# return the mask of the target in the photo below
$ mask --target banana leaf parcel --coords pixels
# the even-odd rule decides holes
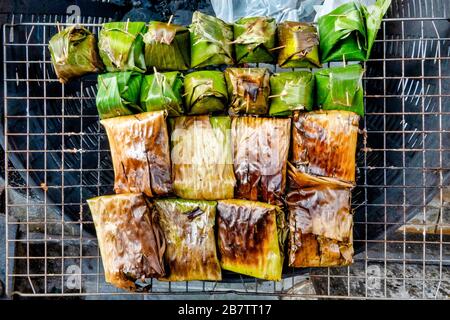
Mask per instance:
[[[143,38],[145,45],[145,60],[147,67],[154,67],[160,70],[188,70],[190,62],[190,41],[189,30],[183,26],[155,21],[151,21],[148,26],[148,29]]]
[[[217,203],[214,201],[199,201],[179,199],[162,199],[154,201],[154,205],[157,211],[162,229],[163,229],[167,245],[165,253],[165,261],[170,273],[162,280],[175,281],[208,280],[221,280],[221,271],[219,262],[217,256],[214,229]]]
[[[319,37],[315,26],[311,24],[300,22],[283,22],[278,25],[278,39],[279,51],[277,63],[281,68],[305,68],[322,67],[319,58]]]
[[[273,118],[237,117],[232,120],[232,133],[231,131],[233,152],[234,170],[237,181],[235,191],[236,198],[241,198],[250,200],[267,202],[273,204],[282,205],[282,196],[284,192],[286,183],[286,172],[288,152],[289,151],[291,119]]]
[[[294,110],[306,110],[311,111],[313,107],[314,89],[314,77],[311,72],[303,71],[295,71],[293,72],[285,72],[274,74],[270,77],[271,99],[269,115],[274,116],[290,116]]]
[[[350,265],[353,261],[353,238],[352,234],[353,222],[353,217],[350,210],[350,188],[335,188],[324,184],[320,186],[300,189],[289,193],[286,198],[289,214],[289,267],[329,267]]]
[[[141,287],[149,286],[144,279],[152,277],[159,278],[165,276],[164,257],[166,243],[156,215],[150,210],[143,194],[128,193],[126,194],[103,196],[87,200],[95,226],[105,274],[106,281],[120,288],[135,291]]]
[[[364,117],[364,104],[363,99],[364,93],[363,91],[362,80],[364,69],[358,64],[341,67],[334,67],[321,70],[315,73],[316,97],[316,103],[321,109],[328,110],[345,110],[352,111]]]
[[[142,76],[140,73],[132,72],[118,72],[114,73],[98,74],[98,91],[96,97],[96,103],[99,115],[101,119],[105,119],[120,116],[138,113],[143,111],[138,105],[141,86]]]
[[[284,213],[278,206],[272,205],[266,203],[231,199],[233,200],[222,200],[218,202],[217,210],[218,246],[220,254],[220,262],[223,269],[267,280],[281,280],[282,270],[284,258],[284,243],[286,239],[288,228],[285,221]]]
[[[273,49],[275,45],[276,23],[275,19],[270,17],[249,17],[247,18],[242,18],[236,21],[233,26],[234,32],[234,40],[233,42],[235,50],[236,60],[237,64],[244,63],[270,63],[274,61],[274,54]]]
[[[108,137],[115,177],[114,190],[117,193],[137,193],[141,192],[150,197],[166,195],[172,191],[169,139],[167,127],[165,120],[166,116],[164,111],[156,111],[127,116],[123,116],[101,120],[102,125],[104,126]]]
[[[61,83],[67,83],[70,79],[78,77],[88,73],[95,73],[102,72],[104,67],[97,53],[97,43],[95,37],[90,31],[83,27],[78,25],[74,25],[66,28],[53,36],[49,42],[49,49],[52,61],[57,77]]]
[[[205,114],[224,111],[227,105],[228,97],[226,84],[224,76],[222,72],[213,70],[205,70],[190,73],[186,75],[184,80],[185,96],[185,105],[187,109],[187,113],[192,115],[199,114]]]
[[[269,73],[266,68],[227,68],[225,71],[225,75],[230,103],[229,113],[232,115],[236,115],[241,113],[252,114],[267,114],[269,105],[268,100],[270,93],[270,86]]]
[[[171,140],[172,148],[171,152],[173,184],[174,191],[177,196],[187,199],[208,200],[226,199],[233,198],[236,181],[233,170],[230,130],[231,124],[230,118],[225,116],[214,117],[202,116],[191,116],[171,118]]]
[[[104,24],[99,34],[99,50],[100,56],[108,72],[125,71],[135,71],[145,73],[146,69],[144,54],[144,48],[143,35],[146,30],[146,26],[144,22],[110,22]]]
[[[182,91],[183,83],[181,73],[175,71],[173,72],[162,73],[156,72],[153,74],[145,76],[141,88],[140,99],[142,108],[146,111],[168,110],[168,116],[179,116],[184,113],[182,99]]]
[[[291,162],[295,168],[301,173],[324,177],[328,177],[352,184],[355,184],[355,158],[357,141],[359,117],[357,114],[347,111],[317,111],[305,113],[296,113],[293,118],[292,135],[292,155]]]
[[[195,11],[192,18],[192,23],[189,28],[190,30],[191,57],[191,68],[198,68],[213,65],[222,65],[220,64],[232,65],[234,61],[233,56],[232,42],[233,40],[233,30],[232,26],[215,17],[204,14],[198,11]]]
[[[319,17],[318,21],[318,25],[320,37],[320,44],[321,58],[322,62],[337,61],[364,61],[369,58],[375,39],[383,17],[391,3],[391,0],[377,0],[374,5],[366,6],[357,1],[352,1],[341,5],[328,14]]]

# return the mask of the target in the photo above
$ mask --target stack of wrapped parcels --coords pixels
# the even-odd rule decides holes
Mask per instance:
[[[164,281],[222,280],[222,269],[267,280],[281,280],[284,267],[325,267],[350,265],[353,254],[351,189],[355,184],[355,161],[359,120],[364,113],[362,78],[364,71],[360,64],[345,64],[312,72],[307,70],[272,73],[266,68],[250,66],[246,63],[277,63],[280,68],[321,68],[321,62],[340,60],[367,60],[376,34],[390,1],[378,0],[374,6],[365,7],[358,4],[343,5],[319,19],[318,26],[300,22],[285,22],[278,24],[270,17],[244,17],[231,26],[217,18],[196,12],[189,28],[161,22],[107,22],[99,34],[98,54],[94,36],[84,27],[70,27],[53,37],[49,45],[56,73],[62,83],[81,75],[106,69],[109,73],[99,75],[96,101],[101,122],[108,137],[115,179],[114,186],[115,195],[106,195],[87,200],[95,225],[107,281],[118,287],[133,291],[149,287],[151,277]],[[231,65],[222,72],[210,66]],[[338,33],[330,31],[333,26],[341,26]]]

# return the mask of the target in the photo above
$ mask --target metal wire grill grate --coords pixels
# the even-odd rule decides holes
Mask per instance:
[[[284,281],[276,282],[242,279],[228,282],[193,282],[171,283],[154,281],[150,295],[232,293],[290,298],[317,298],[324,297],[357,298],[447,298],[450,290],[450,242],[449,187],[450,137],[449,70],[450,50],[448,34],[448,20],[444,18],[390,18],[384,20],[370,61],[366,63],[365,87],[366,116],[361,122],[362,133],[358,149],[358,184],[352,195],[352,204],[355,214],[355,263],[350,267],[297,270],[286,270]],[[105,283],[92,220],[85,200],[92,196],[112,193],[113,178],[107,140],[98,120],[95,104],[96,78],[92,75],[64,86],[58,82],[52,69],[47,44],[50,37],[57,32],[57,25],[50,20],[42,22],[13,22],[3,26],[3,54],[4,80],[7,250],[6,293],[37,296],[126,294]],[[100,24],[95,22],[85,24],[96,34]],[[439,34],[442,24],[447,33]]]

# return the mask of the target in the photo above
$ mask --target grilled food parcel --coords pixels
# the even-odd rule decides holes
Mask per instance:
[[[271,95],[268,97],[271,98],[269,113],[272,116],[287,116],[292,115],[293,111],[300,110],[307,111],[311,111],[313,107],[314,95],[314,76],[311,72],[303,71],[294,71],[292,72],[285,72],[273,74],[270,78],[270,83]]]
[[[147,28],[145,22],[128,22],[109,22],[104,24],[99,34],[99,54],[108,72],[127,71],[133,71],[145,73],[146,69],[144,54],[144,48],[143,35]]]
[[[79,77],[88,73],[95,73],[102,72],[104,68],[97,51],[97,42],[94,35],[87,29],[79,25],[75,25],[66,28],[53,36],[49,42],[49,49],[52,61],[57,77],[61,83],[67,83],[70,79]]]
[[[155,70],[153,74],[144,76],[140,93],[140,105],[144,111],[150,111],[167,110],[169,116],[179,116],[184,113],[182,99],[182,92],[183,82],[181,73],[176,71],[161,73]]]
[[[286,170],[290,139],[291,119],[274,118],[236,117],[232,121],[232,128],[231,132],[234,168],[236,179],[235,197],[248,200],[268,202],[270,204],[283,205],[282,197],[284,193],[286,184]]]
[[[179,25],[155,21],[151,21],[148,26],[147,32],[144,34],[143,39],[145,46],[145,60],[147,67],[152,68],[154,67],[159,70],[171,71],[188,70],[190,65],[190,37],[189,30],[185,27]]]
[[[154,201],[154,205],[166,240],[165,262],[168,267],[168,274],[160,280],[177,281],[206,280],[222,280],[221,270],[216,250],[216,243],[214,229],[216,214],[216,207],[217,203],[214,201],[200,201],[180,199],[159,199]]]
[[[287,194],[286,199],[289,215],[289,267],[322,267],[343,266],[351,264],[353,260],[353,240],[352,236],[353,218],[350,207],[350,189],[337,186],[332,182],[323,181],[313,186],[308,187],[304,186]]]
[[[101,196],[87,200],[95,226],[105,274],[106,281],[120,288],[131,291],[135,291],[150,286],[146,279],[155,277],[159,278],[165,276],[166,272],[164,264],[164,254],[166,250],[166,244],[165,237],[159,225],[157,216],[150,208],[144,196],[139,193],[125,193],[116,195]]]
[[[233,198],[236,181],[233,171],[233,166],[230,131],[232,121],[226,116],[211,117],[204,115],[202,116],[191,116],[179,117],[170,119],[171,127],[171,152],[173,185],[174,193],[181,198],[201,200],[213,200]]]
[[[223,72],[215,70],[204,70],[187,74],[184,79],[184,100],[187,114],[193,115],[214,113],[223,111],[227,108],[228,96],[227,88]]]
[[[137,193],[141,192],[150,197],[166,195],[172,191],[169,140],[168,132],[166,122],[166,115],[165,111],[156,111],[152,112],[147,112],[134,115],[118,117],[100,120],[105,129],[108,137],[110,147],[115,179],[114,184],[114,191],[117,193]]]
[[[300,22],[289,22],[283,22],[278,25],[278,48],[279,50],[277,62],[281,68],[306,68],[321,67],[319,56],[319,38],[316,27],[311,24]]]
[[[366,61],[369,57],[384,15],[391,4],[391,0],[378,0],[372,5],[366,6],[357,1],[350,1],[339,6],[329,13],[318,18],[318,26],[320,38],[320,44],[321,58],[322,62],[337,61]]]
[[[233,25],[234,38],[233,42],[235,51],[236,61],[237,64],[246,63],[273,63],[275,56],[274,48],[275,46],[276,24],[275,19],[270,17],[244,17],[236,21]]]
[[[266,68],[227,68],[225,71],[225,77],[227,85],[229,101],[229,115],[248,114],[266,114],[269,108],[270,82],[269,83],[270,74]]]
[[[360,64],[354,64],[341,67],[333,67],[321,70],[315,73],[316,100],[316,104],[320,109],[327,110],[345,110],[354,112],[364,117],[364,102],[363,100],[364,94],[362,82],[364,71]]]
[[[292,152],[290,161],[292,164],[289,169],[289,175],[301,185],[305,185],[305,179],[319,179],[316,177],[326,177],[338,180],[348,187],[351,187],[355,182],[355,173],[356,165],[355,161],[358,129],[359,116],[353,112],[345,111],[332,110],[330,111],[316,111],[305,113],[295,113],[292,126]]]
[[[284,244],[287,234],[287,227],[284,216],[284,212],[277,206],[261,202],[257,202],[245,200],[232,199],[218,201],[217,210],[217,229],[218,247],[220,255],[220,263],[223,269],[267,280],[281,280],[282,270],[284,258]]]
[[[232,43],[233,39],[233,27],[218,18],[204,14],[198,11],[195,11],[192,17],[192,22],[189,28],[190,32],[191,58],[191,68],[198,68],[208,66],[225,64],[230,65],[234,64]]]
[[[96,104],[99,116],[101,119],[105,119],[120,116],[129,115],[142,112],[142,110],[139,104],[139,97],[141,88],[142,74],[128,71],[130,72],[120,72],[101,74],[98,77],[98,89],[96,97]]]

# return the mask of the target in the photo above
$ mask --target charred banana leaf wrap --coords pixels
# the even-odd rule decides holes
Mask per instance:
[[[345,110],[354,112],[364,117],[364,105],[363,98],[364,94],[362,82],[362,78],[365,70],[358,64],[341,67],[334,67],[321,70],[315,73],[316,97],[316,102],[319,108],[326,110]]]
[[[333,178],[350,184],[350,186],[355,183],[355,171],[356,167],[355,163],[358,129],[359,116],[353,112],[345,111],[316,111],[305,113],[297,113],[294,115],[292,128],[292,155],[291,162],[295,168],[290,168],[290,176],[303,173],[318,176]]]
[[[273,116],[287,116],[291,115],[293,111],[300,110],[304,110],[311,111],[313,107],[314,89],[314,77],[311,72],[303,71],[296,71],[292,72],[286,72],[274,74],[270,77],[271,99],[269,114]]]
[[[353,260],[353,240],[352,236],[353,218],[350,209],[350,188],[337,188],[324,183],[319,186],[300,189],[289,193],[286,198],[289,214],[289,267],[322,267],[343,266],[351,264]]]
[[[217,211],[218,244],[221,265],[223,269],[267,280],[281,280],[282,271],[284,256],[284,244],[287,234],[288,229],[285,220],[283,211],[277,206],[271,205],[266,203],[231,199],[233,200],[222,200],[218,202]]]
[[[148,29],[143,38],[145,45],[145,61],[148,68],[155,67],[159,70],[188,70],[190,63],[190,41],[189,30],[185,27],[178,25],[165,23],[157,21],[151,21],[148,26]]]
[[[108,72],[125,71],[135,71],[145,73],[146,69],[144,54],[144,48],[143,35],[146,30],[146,26],[144,22],[131,22],[113,22],[105,23],[99,33],[99,50],[100,56]]]
[[[321,67],[319,56],[319,38],[316,27],[311,24],[300,22],[283,22],[278,25],[278,45],[279,51],[277,63],[281,68],[306,68]]]
[[[96,104],[100,119],[105,119],[120,116],[129,115],[141,112],[143,112],[139,105],[139,99],[141,87],[142,74],[134,72],[118,72],[114,73],[98,74],[98,91],[96,97]]]
[[[322,62],[337,61],[364,61],[368,59],[370,54],[384,15],[391,4],[391,0],[377,0],[373,5],[365,6],[357,1],[353,1],[343,4],[327,14],[318,18],[318,25],[320,37],[320,44],[321,58]]]
[[[177,281],[206,280],[221,280],[221,270],[216,251],[216,242],[214,233],[214,229],[216,214],[216,207],[217,203],[214,201],[199,201],[179,199],[163,199],[154,201],[154,202],[166,240],[167,246],[165,253],[165,261],[170,273],[162,280]]]
[[[204,14],[198,11],[195,11],[192,18],[192,23],[189,28],[190,30],[191,57],[191,68],[198,68],[213,65],[222,65],[220,64],[232,65],[234,62],[232,53],[233,53],[232,43],[233,39],[233,30],[232,26],[215,17]]]
[[[224,111],[227,105],[228,97],[227,89],[225,79],[223,73],[219,71],[209,70],[199,71],[190,73],[186,75],[184,80],[185,96],[185,105],[187,109],[187,113],[192,115],[201,114],[206,114]]]
[[[233,24],[234,36],[233,44],[235,49],[236,63],[270,63],[274,61],[274,54],[273,49],[275,45],[276,25],[275,19],[270,17],[251,17],[247,18],[242,18],[238,20]]]
[[[182,99],[182,94],[183,82],[181,73],[175,71],[173,72],[162,73],[156,72],[153,74],[145,76],[142,83],[140,98],[142,108],[146,111],[150,111],[167,110],[169,116],[179,116],[184,113]]]
[[[150,284],[145,279],[153,277],[159,278],[165,276],[164,255],[166,246],[165,239],[156,216],[149,208],[143,194],[128,193],[126,194],[103,196],[87,200],[95,226],[105,274],[106,281],[120,288],[132,291],[143,289]]]
[[[52,61],[57,77],[61,83],[67,83],[70,79],[82,76],[88,73],[95,73],[102,72],[104,67],[97,53],[97,43],[95,37],[90,31],[83,27],[78,25],[74,25],[66,28],[52,37],[49,42],[49,49]]]
[[[223,116],[216,117],[200,116],[190,116],[186,117],[179,117],[171,119],[172,129],[171,141],[172,145],[171,153],[173,182],[174,191],[177,196],[187,199],[208,200],[226,199],[233,198],[236,181],[233,170],[230,129],[231,121],[229,117]]]
[[[235,191],[236,198],[267,202],[271,204],[282,205],[282,197],[285,189],[286,181],[286,170],[290,139],[291,119],[271,118],[239,117],[232,120],[232,139],[234,170],[237,181]]]
[[[137,193],[141,192],[150,197],[166,195],[172,191],[171,176],[171,167],[168,130],[165,119],[166,115],[164,111],[154,111],[129,116],[125,116],[101,120],[102,125],[104,126],[108,137],[115,177],[114,190],[117,193]]]
[[[266,68],[227,68],[225,71],[225,76],[228,90],[229,102],[229,115],[236,115],[244,113],[249,114],[267,114],[269,107],[268,98],[270,94],[270,86],[269,73]]]

